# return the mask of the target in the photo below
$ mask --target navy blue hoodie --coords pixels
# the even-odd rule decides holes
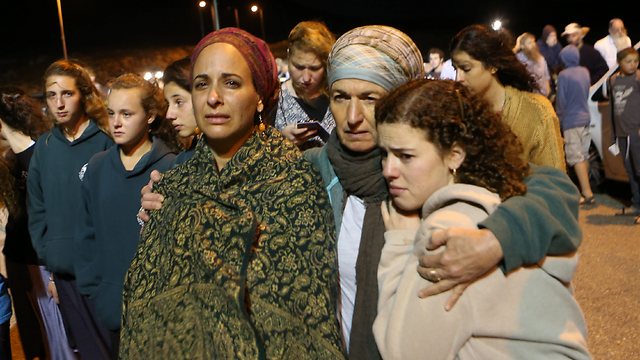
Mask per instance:
[[[590,122],[590,115],[588,106],[590,82],[589,70],[585,67],[580,65],[580,54],[577,47],[573,45],[567,45],[560,51],[560,59],[566,68],[559,73],[557,83],[556,108],[557,114],[560,120],[562,130],[588,126]]]
[[[136,219],[140,204],[140,190],[149,180],[149,176],[152,170],[163,172],[170,169],[175,160],[175,155],[162,140],[154,138],[152,149],[139,160],[134,169],[127,171],[121,161],[119,146],[115,146],[92,157],[88,164],[82,185],[83,208],[80,212],[75,241],[76,250],[75,265],[76,281],[81,293],[89,296],[95,305],[96,315],[100,322],[112,331],[120,328],[122,293],[125,274],[136,251],[141,228]]]
[[[89,125],[78,139],[69,142],[58,126],[38,137],[29,167],[27,182],[27,202],[29,230],[33,246],[39,258],[46,266],[48,270],[56,273],[73,274],[73,241],[77,219],[77,211],[81,205],[80,178],[84,172],[84,167],[93,155],[112,146],[113,142],[109,136],[98,128],[95,122],[91,121]]]

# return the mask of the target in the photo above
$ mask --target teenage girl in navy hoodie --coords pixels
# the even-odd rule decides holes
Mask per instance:
[[[52,130],[41,135],[36,142],[28,171],[27,188],[29,230],[34,248],[39,258],[51,273],[48,289],[57,302],[71,341],[83,359],[106,359],[104,350],[107,333],[93,323],[89,305],[79,292],[75,281],[73,261],[75,251],[73,241],[81,199],[80,186],[85,166],[91,156],[112,146],[113,142],[106,132],[107,113],[100,94],[94,85],[87,70],[74,61],[60,60],[50,65],[43,76],[43,87],[47,108],[47,114],[57,123]]]
[[[139,75],[130,73],[119,76],[111,82],[107,99],[107,108],[109,119],[109,129],[116,145],[92,157],[87,167],[82,183],[83,206],[80,212],[78,229],[75,240],[76,250],[75,266],[77,282],[82,294],[87,295],[95,306],[97,320],[111,331],[113,341],[110,351],[115,359],[117,355],[117,340],[119,336],[123,284],[125,275],[138,244],[140,227],[135,218],[139,207],[140,189],[148,180],[150,172],[155,169],[163,172],[171,168],[177,148],[177,137],[170,123],[164,117],[166,106],[162,92],[157,86],[145,80]]]

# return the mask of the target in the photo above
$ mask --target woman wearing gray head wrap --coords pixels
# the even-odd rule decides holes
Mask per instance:
[[[381,170],[381,154],[376,145],[377,135],[375,127],[374,109],[376,102],[394,88],[412,79],[423,77],[422,57],[417,47],[407,35],[394,28],[376,25],[356,28],[342,35],[333,46],[328,62],[328,80],[330,88],[330,107],[336,121],[336,128],[324,148],[307,150],[305,155],[320,170],[331,199],[338,236],[338,245],[341,299],[340,319],[350,359],[380,359],[372,330],[373,322],[377,313],[377,268],[384,240],[384,228],[380,212],[380,204],[387,196],[387,189]]]
[[[329,56],[328,75],[330,106],[337,126],[325,147],[306,150],[305,155],[321,174],[332,205],[336,224],[341,298],[339,315],[350,359],[380,359],[371,327],[377,314],[378,285],[377,272],[384,239],[380,203],[387,198],[387,189],[380,164],[382,157],[376,143],[377,135],[374,116],[376,103],[393,89],[409,81],[423,77],[422,57],[416,46],[407,35],[394,28],[376,25],[360,27],[347,32],[337,40]],[[490,229],[468,230],[452,239],[445,234],[440,237],[442,243],[457,244],[443,251],[453,261],[445,266],[439,259],[429,259],[432,271],[437,270],[442,282],[439,291],[445,291],[457,285],[463,289],[466,283],[474,280],[502,260],[501,244]],[[498,207],[515,216],[505,220],[505,211],[498,211],[490,217],[496,223],[508,222],[518,228],[530,228],[530,217],[556,222],[546,209],[538,204],[541,200],[554,209],[569,209],[563,205],[568,193],[575,194],[571,180],[554,169],[549,169],[531,176],[536,181],[529,184],[528,192],[538,198],[538,203],[528,197],[519,197],[517,203],[509,200]],[[553,235],[555,247],[576,249],[571,235],[580,227],[569,211],[556,211],[555,216],[560,216],[565,223],[563,231]],[[547,234],[533,234],[525,240],[547,248],[551,240],[546,238]],[[522,242],[502,230],[505,242]],[[451,270],[454,266],[463,270],[463,276]],[[521,264],[524,260],[511,257],[509,263],[516,262]],[[562,189],[561,195],[549,188]],[[456,290],[456,294],[461,295],[463,290]],[[451,305],[458,297],[452,296]]]
[[[377,25],[356,28],[346,33],[337,40],[329,56],[329,76],[328,81],[330,85],[341,79],[358,79],[375,83],[388,91],[412,79],[422,78],[424,70],[422,64],[423,59],[419,50],[415,44],[407,35],[392,27]]]

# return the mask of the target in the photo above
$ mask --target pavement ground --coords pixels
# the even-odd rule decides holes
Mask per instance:
[[[634,225],[634,216],[618,216],[623,203],[607,195],[596,194],[596,206],[583,209],[580,213],[580,222],[583,232],[583,242],[579,251],[580,257],[574,284],[576,297],[585,315],[589,334],[588,344],[594,359],[640,359],[640,266],[638,262],[640,258],[640,225]]]

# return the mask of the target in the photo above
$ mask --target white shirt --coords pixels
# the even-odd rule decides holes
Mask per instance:
[[[456,80],[456,69],[453,67],[451,59],[447,59],[443,64],[443,67],[440,75],[440,79],[445,79]]]
[[[338,239],[338,248],[339,278],[341,294],[340,313],[340,321],[347,351],[348,351],[357,286],[356,281],[356,265],[362,233],[362,228],[366,209],[363,200],[353,195],[347,198]]]
[[[622,49],[617,49],[614,41],[611,35],[607,35],[607,36],[599,40],[594,44],[594,48],[599,51],[605,60],[609,68],[610,69],[617,66],[617,53],[618,51],[631,46],[631,40],[627,35],[622,41]]]

